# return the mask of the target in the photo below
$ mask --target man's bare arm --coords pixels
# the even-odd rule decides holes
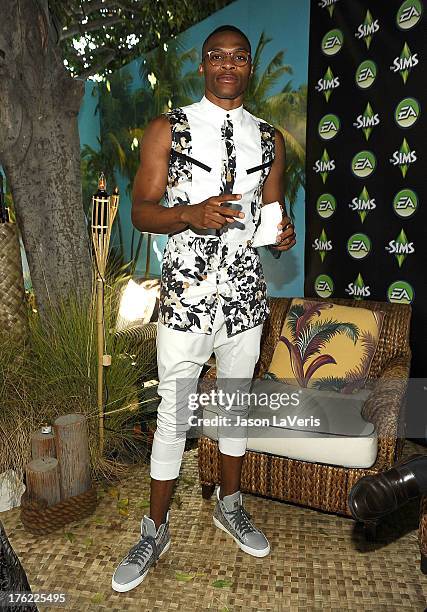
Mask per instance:
[[[141,144],[140,163],[133,185],[131,218],[134,226],[140,231],[164,234],[170,234],[182,231],[190,226],[200,229],[221,229],[227,222],[232,223],[236,218],[244,218],[244,213],[222,206],[224,202],[239,200],[242,195],[234,194],[213,196],[198,204],[173,206],[169,208],[162,206],[160,202],[166,189],[168,174],[168,168],[171,146],[171,134],[169,121],[163,115],[151,121],[147,127]]]
[[[140,164],[134,180],[132,196],[132,203],[131,218],[134,226],[141,231],[165,234],[178,232],[186,228],[187,224],[181,220],[181,207],[164,207],[160,203],[166,189],[169,159],[171,147],[171,134],[169,121],[166,117],[160,116],[151,121],[147,127],[141,144],[140,155]]]
[[[275,248],[280,251],[289,250],[296,242],[296,235],[291,220],[287,215],[284,200],[284,192],[283,175],[285,168],[285,163],[286,159],[284,138],[280,131],[275,129],[275,157],[268,176],[263,187],[263,205],[277,201],[281,204],[283,211],[283,218],[278,227],[278,239]]]

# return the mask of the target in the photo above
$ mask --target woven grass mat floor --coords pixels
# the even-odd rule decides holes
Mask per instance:
[[[257,559],[239,551],[233,540],[212,525],[213,497],[208,501],[202,499],[197,474],[197,449],[185,452],[179,483],[170,509],[172,546],[140,586],[128,593],[120,594],[111,590],[111,575],[116,565],[138,537],[140,519],[148,504],[149,480],[148,466],[135,470],[119,487],[103,491],[97,511],[92,517],[47,537],[33,536],[25,532],[20,522],[18,508],[0,515],[12,544],[25,569],[33,591],[62,591],[68,593],[67,610],[158,611],[214,610],[219,612],[343,610],[358,611],[424,611],[427,600],[427,578],[419,571],[419,552],[417,540],[418,502],[409,505],[383,520],[376,543],[366,543],[353,520],[245,494],[245,505],[257,524],[264,530],[271,543],[272,553],[264,559]],[[407,442],[404,453],[427,452],[426,448]],[[60,609],[40,606],[40,610]]]

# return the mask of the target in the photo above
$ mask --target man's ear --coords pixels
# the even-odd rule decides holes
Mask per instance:
[[[198,68],[198,72],[200,75],[204,73],[204,68],[202,63],[200,63]]]

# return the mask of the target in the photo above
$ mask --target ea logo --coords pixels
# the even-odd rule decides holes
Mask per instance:
[[[328,193],[323,193],[317,200],[316,205],[316,209],[319,216],[325,219],[331,217],[334,213],[336,209],[336,200],[334,196]]]
[[[336,115],[332,114],[327,114],[319,121],[318,128],[318,132],[320,137],[325,140],[330,140],[334,138],[337,134],[340,128],[340,120]]]
[[[370,253],[371,249],[371,242],[369,238],[366,234],[359,233],[355,233],[348,239],[347,246],[347,250],[350,256],[355,259],[363,259]]]
[[[395,120],[398,125],[403,128],[408,128],[415,124],[419,117],[420,113],[420,106],[417,100],[413,98],[405,98],[400,101],[395,110]]]
[[[314,286],[316,292],[319,297],[327,298],[331,296],[333,292],[334,288],[334,284],[331,277],[325,274],[321,274],[316,278]]]
[[[422,3],[418,0],[406,0],[402,4],[398,10],[396,17],[396,22],[398,27],[403,30],[407,30],[413,27],[418,23],[421,18],[422,14]]]
[[[326,33],[322,40],[321,44],[321,48],[324,54],[330,56],[334,55],[340,51],[342,47],[343,43],[343,36],[342,32],[338,29],[334,29]]]
[[[412,286],[408,282],[400,280],[397,280],[391,284],[388,288],[387,293],[387,298],[389,302],[403,304],[411,304],[413,301],[415,296],[415,292]]]
[[[356,83],[359,88],[363,89],[367,89],[371,87],[375,81],[377,74],[377,67],[374,61],[368,60],[364,60],[358,67],[356,71],[355,78]]]
[[[407,218],[412,216],[416,211],[418,207],[418,199],[417,195],[413,190],[409,189],[403,189],[398,192],[395,196],[393,200],[393,209],[396,214],[400,217]]]
[[[351,163],[351,169],[354,175],[360,178],[365,178],[370,176],[374,171],[376,167],[376,160],[375,156],[372,152],[364,150],[366,151],[361,151],[354,156]]]

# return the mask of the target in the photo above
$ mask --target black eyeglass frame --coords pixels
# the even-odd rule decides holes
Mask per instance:
[[[214,53],[224,54],[226,56],[231,56],[232,61],[235,66],[241,67],[245,66],[249,63],[252,58],[251,53],[244,50],[226,52],[221,50],[209,50],[202,59],[203,62],[207,56],[211,65],[216,66],[221,65],[222,61],[218,64],[213,64],[210,56]],[[234,54],[240,53],[246,55],[247,57],[245,64],[237,65],[234,59]]]

